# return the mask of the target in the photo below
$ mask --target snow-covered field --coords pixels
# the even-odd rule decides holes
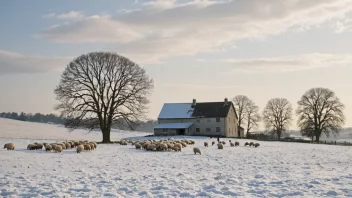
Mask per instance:
[[[224,150],[219,150],[211,146],[207,148],[203,148],[203,142],[213,140],[200,137],[194,138],[197,147],[202,149],[203,155],[194,155],[192,151],[193,146],[188,146],[180,152],[150,152],[135,149],[131,145],[125,146],[115,145],[98,145],[97,150],[78,154],[73,150],[64,150],[61,154],[42,151],[29,151],[25,149],[28,143],[39,142],[53,142],[73,139],[78,140],[84,139],[100,141],[101,133],[87,133],[82,130],[69,133],[64,128],[52,125],[29,123],[0,119],[0,144],[11,142],[15,143],[16,147],[15,151],[0,150],[0,197],[102,197],[106,196],[115,197],[262,197],[283,197],[287,196],[310,197],[352,197],[352,147],[342,146],[293,143],[269,142],[260,142],[261,146],[257,148],[244,147],[243,143],[247,140],[240,140],[241,147],[231,148],[227,143]],[[136,136],[144,136],[144,133],[126,132],[115,132],[111,134],[113,140]]]

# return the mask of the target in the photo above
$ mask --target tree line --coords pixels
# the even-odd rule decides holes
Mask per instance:
[[[324,88],[312,88],[303,94],[300,100],[297,102],[298,106],[295,113],[297,117],[297,125],[299,128],[302,135],[307,136],[319,142],[319,139],[323,133],[328,137],[332,134],[337,135],[342,129],[345,122],[345,118],[343,112],[344,106],[340,100],[331,89]],[[233,98],[233,102],[235,107],[238,118],[238,127],[246,126],[247,130],[247,134],[253,129],[258,128],[260,121],[263,121],[266,131],[270,133],[273,137],[275,135],[280,141],[283,134],[289,130],[293,120],[293,109],[291,104],[286,98],[274,98],[269,100],[262,113],[260,115],[258,106],[246,96],[242,95],[239,95]]]
[[[67,119],[63,117],[55,115],[56,114],[46,114],[36,113],[34,114],[21,112],[19,115],[17,112],[2,112],[1,114],[0,112],[0,117],[5,118],[22,121],[36,122],[43,123],[66,124],[65,123]]]

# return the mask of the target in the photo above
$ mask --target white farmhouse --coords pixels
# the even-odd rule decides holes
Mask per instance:
[[[229,102],[227,98],[222,102],[205,102],[197,103],[195,98],[192,103],[165,103],[158,117],[158,125],[154,129],[154,135],[158,136],[177,135],[199,136],[220,137],[244,137],[243,130],[238,130],[237,125],[238,121],[236,112],[232,102]]]

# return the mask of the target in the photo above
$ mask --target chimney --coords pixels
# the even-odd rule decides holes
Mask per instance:
[[[196,99],[193,99],[192,106],[193,109],[196,105]]]
[[[225,98],[224,101],[224,106],[228,105],[228,98]]]

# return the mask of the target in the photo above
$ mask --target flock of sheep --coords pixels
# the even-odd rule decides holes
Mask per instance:
[[[185,139],[181,140],[168,139],[166,140],[127,140],[115,141],[114,143],[122,145],[128,145],[129,143],[137,149],[144,149],[148,151],[180,151],[188,145],[194,145],[196,141],[190,140]],[[43,148],[47,151],[54,151],[60,153],[65,149],[71,149],[76,148],[77,153],[80,153],[85,150],[88,151],[94,150],[98,147],[96,142],[82,141],[76,141],[70,140],[72,141],[68,141],[60,143],[50,143],[52,144],[44,143],[37,143],[29,144],[27,147],[28,150],[42,150]],[[11,150],[15,150],[15,145],[12,143],[8,143],[4,145],[4,149]],[[260,146],[260,143],[246,142],[244,146],[250,146],[256,147]],[[224,149],[225,141],[219,141],[217,144],[218,149]],[[230,139],[229,142],[231,147],[239,146],[241,144],[237,141],[233,143]],[[193,149],[195,154],[201,154],[200,148],[194,148]],[[208,142],[204,142],[204,146],[208,148]],[[212,141],[212,147],[215,143],[215,141]]]
[[[65,149],[72,149],[76,148],[76,152],[79,153],[80,153],[85,150],[89,151],[94,150],[97,148],[97,144],[96,142],[82,141],[76,141],[70,140],[72,141],[68,141],[59,143],[49,143],[51,144],[45,143],[36,143],[30,144],[27,146],[27,150],[42,150],[43,148],[47,151],[50,152],[52,151],[60,153]],[[8,143],[4,145],[4,149],[10,150],[14,150],[15,149],[15,145],[12,143]]]
[[[192,140],[185,140],[187,139],[181,140],[175,140],[170,139],[166,140],[146,140],[142,141],[138,140],[125,140],[113,142],[122,145],[128,145],[128,143],[131,143],[137,149],[144,149],[148,151],[180,151],[185,147],[188,145],[193,145],[196,143]]]
[[[148,151],[180,151],[188,145],[193,145],[196,143],[192,140],[178,140],[168,139],[166,140],[142,140],[144,141],[138,140],[127,140],[115,141],[114,143],[122,145],[128,145],[129,143],[137,149],[144,149]],[[224,141],[219,141],[217,145],[218,149],[223,149],[226,142]],[[252,146],[256,147],[260,146],[260,144],[251,142],[250,143],[246,142],[243,146]],[[236,141],[237,142],[232,143],[230,139],[229,142],[231,147],[239,146],[241,144],[240,143]],[[193,152],[196,154],[201,154],[201,152],[200,148],[193,148]],[[204,146],[208,148],[208,142],[204,142]],[[212,141],[212,147],[215,143],[215,141]]]

